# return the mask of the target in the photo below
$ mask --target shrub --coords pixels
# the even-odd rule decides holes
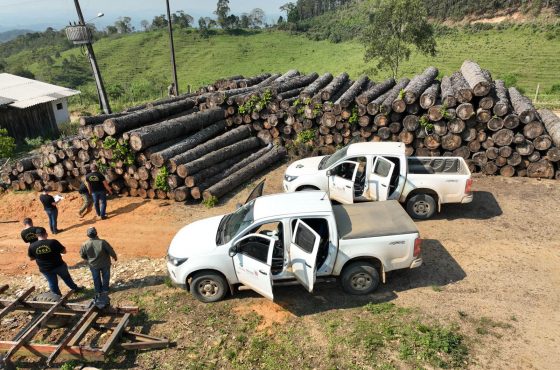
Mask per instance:
[[[14,138],[8,135],[8,131],[5,129],[0,129],[0,158],[7,158],[12,156],[15,148],[16,147]]]

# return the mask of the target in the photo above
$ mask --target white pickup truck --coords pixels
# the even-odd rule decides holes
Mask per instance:
[[[304,190],[321,190],[329,193],[330,198],[344,204],[351,204],[355,202],[397,200],[404,204],[412,218],[423,219],[430,218],[445,203],[470,203],[473,198],[471,191],[472,180],[470,171],[463,157],[406,157],[404,143],[382,142],[352,143],[331,155],[307,158],[292,163],[286,170],[283,183],[284,192],[294,192]]]
[[[376,289],[380,280],[385,281],[385,271],[413,268],[421,265],[419,233],[413,221],[396,201],[333,206],[325,192],[310,191],[291,194],[278,194],[259,197],[247,203],[231,214],[213,217],[194,222],[184,227],[175,235],[168,250],[167,265],[170,278],[175,285],[186,287],[201,302],[213,302],[223,299],[228,291],[233,293],[238,285],[244,285],[273,300],[273,286],[282,282],[299,282],[311,293],[317,278],[339,277],[344,290],[351,294],[368,294]]]

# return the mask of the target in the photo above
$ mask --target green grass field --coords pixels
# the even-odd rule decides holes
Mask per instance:
[[[194,89],[220,78],[240,74],[248,76],[266,72],[282,72],[294,68],[306,73],[315,71],[319,73],[328,72],[335,74],[345,71],[354,77],[366,72],[375,80],[386,78],[390,72],[385,71],[375,74],[368,73],[372,64],[366,63],[363,58],[363,47],[355,42],[332,43],[327,41],[313,41],[304,37],[278,31],[266,31],[240,36],[218,34],[206,39],[199,37],[195,31],[179,30],[175,35],[175,42],[179,84],[183,93],[190,84]],[[438,67],[443,75],[457,70],[464,59],[473,59],[492,72],[494,78],[517,79],[516,85],[533,99],[538,85],[540,84],[539,105],[560,106],[560,92],[548,93],[554,84],[560,84],[560,38],[546,39],[543,34],[528,27],[493,30],[470,33],[459,31],[438,38],[438,55],[434,58],[413,54],[410,60],[402,65],[400,75],[411,77],[431,64]],[[166,93],[166,86],[172,81],[167,33],[163,31],[152,31],[101,40],[94,45],[104,79],[109,89],[118,84],[126,90],[125,97],[113,102],[114,108],[120,108],[146,99],[146,92],[152,100]],[[92,83],[78,88],[84,91],[81,108],[79,97],[72,102],[75,109],[92,107],[90,97],[95,97]],[[65,52],[56,61],[73,54],[85,59],[78,47]],[[41,79],[40,66],[35,64],[28,67]]]

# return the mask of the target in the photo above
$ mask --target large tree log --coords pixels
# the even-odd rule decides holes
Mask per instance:
[[[552,145],[552,140],[550,136],[548,135],[541,135],[534,139],[533,142],[534,145],[536,150],[543,151],[549,149]]]
[[[300,96],[303,99],[312,98],[316,94],[322,89],[326,87],[333,79],[333,75],[329,73],[325,73],[325,74],[318,78],[306,87],[301,91]]]
[[[461,72],[454,72],[451,77],[452,89],[456,99],[458,103],[467,103],[471,101],[473,97],[473,92],[469,85],[465,79]]]
[[[199,158],[188,163],[186,163],[178,167],[177,172],[183,178],[200,171],[210,166],[225,160],[231,157],[250,150],[257,148],[261,145],[261,141],[255,137],[251,137],[236,143],[207,154]]]
[[[32,169],[36,167],[33,164],[34,160],[32,156],[28,157],[26,157],[21,159],[16,162],[16,166],[15,166],[18,172],[22,173]]]
[[[543,134],[544,130],[544,127],[542,123],[538,121],[533,121],[526,124],[523,128],[523,133],[525,137],[532,140],[539,136]]]
[[[385,99],[379,108],[379,111],[384,114],[389,114],[392,110],[392,103],[396,100],[399,95],[404,94],[404,90],[411,80],[405,77],[400,79],[394,87],[390,90]]]
[[[492,135],[492,139],[497,146],[501,146],[502,147],[510,145],[513,141],[514,135],[513,131],[512,131],[508,129],[501,129]]]
[[[456,109],[456,113],[459,118],[466,121],[475,115],[474,109],[472,104],[468,103],[461,103]]]
[[[550,179],[554,177],[555,173],[554,166],[550,162],[545,159],[543,159],[536,162],[530,164],[527,168],[527,176],[533,178],[548,178]]]
[[[340,88],[344,86],[349,79],[349,75],[345,72],[343,72],[332,80],[321,92],[321,99],[324,101],[330,101],[332,97]]]
[[[102,114],[94,116],[84,116],[80,117],[79,122],[80,125],[83,126],[90,125],[94,125],[103,123],[107,119],[120,117],[131,113],[127,112],[119,112],[121,113],[103,114]]]
[[[169,160],[169,165],[172,171],[176,170],[179,175],[183,178],[186,177],[183,164],[193,161],[209,153],[228,146],[250,137],[251,133],[249,126],[240,126],[232,130],[227,132],[215,138],[210,140],[174,157]]]
[[[380,109],[380,107],[384,100],[391,94],[391,90],[387,91],[376,98],[369,103],[367,105],[367,111],[369,115],[374,116],[378,114]]]
[[[422,94],[420,97],[419,104],[423,109],[427,109],[434,105],[436,103],[440,89],[440,85],[438,81],[434,81]]]
[[[193,99],[187,99],[176,102],[157,106],[153,108],[149,108],[122,116],[108,119],[103,124],[106,133],[111,136],[114,136],[123,132],[131,130],[153,122],[159,120],[190,110],[197,104]]]
[[[521,122],[526,124],[532,121],[536,118],[536,112],[531,102],[528,98],[524,96],[514,87],[510,87],[508,90],[512,105],[519,118]]]
[[[356,103],[366,106],[373,100],[377,98],[390,90],[394,86],[396,82],[393,78],[390,78],[378,84],[375,84],[356,98]],[[377,114],[376,112],[371,115]]]
[[[248,78],[239,80],[237,84],[239,87],[244,88],[252,86],[257,84],[263,81],[272,75],[269,73],[263,73],[263,74]]]
[[[263,156],[214,185],[207,189],[203,193],[203,198],[206,200],[215,197],[219,198],[232,189],[233,189],[252,178],[260,172],[278,162],[284,159],[287,154],[285,147],[275,147]]]
[[[559,117],[551,111],[547,109],[539,109],[538,113],[545,127],[548,134],[552,138],[552,142],[553,142],[555,146],[560,147],[560,117]]]
[[[455,97],[455,93],[451,77],[444,76],[441,81],[441,98],[442,104],[448,107],[454,107],[457,105],[457,101]]]
[[[494,105],[493,111],[495,115],[502,117],[508,114],[510,110],[510,106],[508,97],[507,92],[504,81],[500,80],[495,80],[495,89],[496,95],[498,100]]]
[[[467,82],[472,90],[475,96],[486,96],[490,91],[492,85],[490,80],[488,80],[486,75],[477,63],[465,59],[461,67],[461,72]]]
[[[338,106],[342,108],[346,108],[349,107],[356,97],[362,90],[363,86],[367,84],[368,80],[368,76],[363,75],[354,82],[350,88],[343,93],[338,100],[334,103],[335,107]]]
[[[225,110],[220,108],[213,108],[203,112],[199,112],[169,120],[135,130],[130,132],[130,144],[132,149],[136,151],[140,151],[145,148],[174,138],[180,136],[186,135],[194,131],[199,130],[208,126],[215,122],[223,120],[225,116]]]
[[[150,160],[155,166],[159,167],[163,166],[166,162],[172,158],[188,151],[198,146],[202,146],[202,144],[224,132],[226,128],[225,120],[222,120],[211,125],[186,138],[183,139],[179,142],[165,149],[150,155]],[[238,129],[235,129],[229,132],[235,132]],[[242,126],[239,128],[246,127],[248,126]]]
[[[441,138],[441,146],[443,149],[452,151],[460,147],[462,143],[462,141],[461,136],[455,134],[449,133],[448,133]]]
[[[415,76],[410,81],[404,89],[404,100],[406,104],[410,104],[414,103],[418,99],[419,99],[422,93],[431,86],[433,82],[436,78],[439,72],[437,68],[431,66],[426,68],[423,73]]]
[[[271,87],[271,91],[272,91],[274,95],[291,90],[307,86],[317,79],[320,76],[315,72],[308,75],[300,76],[287,80],[280,84],[275,84]]]

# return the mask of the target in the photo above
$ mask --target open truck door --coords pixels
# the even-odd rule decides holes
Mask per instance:
[[[388,200],[390,183],[394,169],[395,169],[395,164],[385,158],[378,156],[375,160],[372,173],[370,176],[369,185],[369,189],[372,201],[383,201]]]
[[[320,240],[320,235],[300,219],[296,223],[294,228],[291,242],[289,248],[289,253],[292,271],[296,278],[309,292],[313,292],[314,283],[316,279],[316,263]]]
[[[267,298],[273,300],[271,267],[272,261],[272,253],[276,239],[272,237],[261,234],[248,234],[234,243],[230,250],[230,255],[233,259],[235,269],[238,279],[241,283]]]
[[[344,204],[352,204],[354,201],[354,185],[359,164],[357,162],[349,161],[345,161],[328,171],[329,193],[330,198]]]

